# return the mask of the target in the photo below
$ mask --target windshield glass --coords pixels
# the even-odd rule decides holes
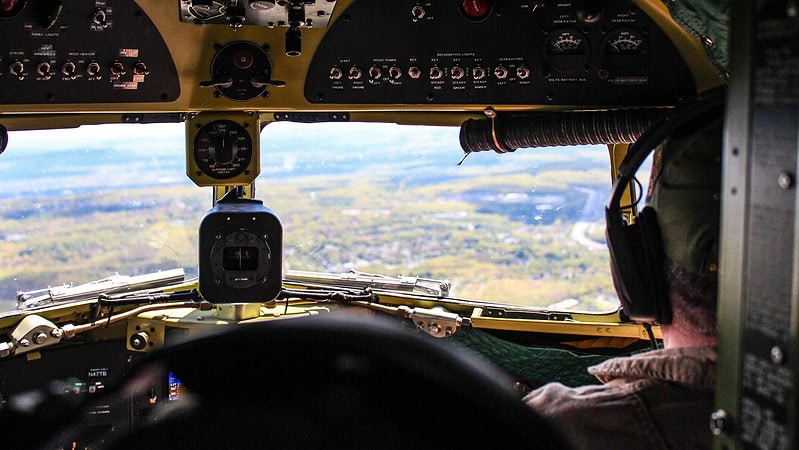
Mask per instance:
[[[274,123],[264,128],[261,147],[261,173],[256,182],[256,195],[281,218],[284,228],[284,269],[330,272],[356,271],[443,279],[452,282],[451,296],[495,302],[585,311],[610,311],[618,307],[609,270],[608,252],[604,242],[603,206],[611,185],[607,146],[592,146],[521,150],[504,156],[489,152],[470,155],[462,165],[457,165],[463,154],[458,142],[459,128],[353,123],[300,124]],[[186,178],[184,124],[86,126],[71,130],[11,132],[9,147],[0,159],[0,307],[13,310],[17,291],[88,282],[115,274],[134,275],[181,267],[191,276],[197,276],[197,231],[203,215],[211,207],[211,188],[197,188]]]

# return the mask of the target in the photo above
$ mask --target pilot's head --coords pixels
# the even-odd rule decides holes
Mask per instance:
[[[698,129],[683,132],[668,139],[654,154],[647,203],[656,213],[661,232],[665,261],[664,267],[672,312],[672,324],[678,324],[692,332],[707,336],[714,336],[716,332],[717,279],[719,258],[722,134],[722,120],[718,119]]]

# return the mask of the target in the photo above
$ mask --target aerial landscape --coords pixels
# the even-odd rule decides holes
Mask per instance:
[[[284,226],[284,270],[307,270],[338,273],[352,271],[446,279],[452,283],[452,296],[496,302],[588,311],[609,311],[617,306],[604,239],[603,205],[611,184],[606,147],[524,149],[508,155],[482,153],[469,156],[461,166],[457,128],[361,124],[275,124],[267,125],[262,134],[261,173],[256,182],[256,196],[279,216]],[[211,189],[195,187],[185,175],[185,148],[182,124],[91,127],[62,131],[11,133],[9,148],[0,157],[0,312],[15,308],[17,292],[92,281],[114,274],[134,275],[181,267],[188,276],[197,276],[197,232],[201,219],[211,206]]]

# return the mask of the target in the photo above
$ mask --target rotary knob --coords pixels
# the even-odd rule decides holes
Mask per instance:
[[[145,331],[141,331],[132,335],[129,340],[130,347],[136,350],[142,350],[146,348],[149,342],[149,336]]]

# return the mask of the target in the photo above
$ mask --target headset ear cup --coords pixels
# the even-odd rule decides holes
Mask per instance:
[[[669,290],[665,272],[665,256],[661,231],[656,211],[647,205],[637,216],[641,245],[642,271],[647,278],[645,283],[648,288],[647,301],[651,302],[655,320],[658,324],[667,324],[671,322],[672,312],[669,300]]]
[[[610,252],[612,276],[624,313],[632,319],[641,322],[655,322],[666,325],[671,319],[671,309],[668,303],[668,295],[663,266],[664,258],[660,231],[655,212],[651,207],[645,207],[637,217],[635,223],[631,224],[624,223],[619,213],[607,209],[606,214],[607,225],[606,238]]]

